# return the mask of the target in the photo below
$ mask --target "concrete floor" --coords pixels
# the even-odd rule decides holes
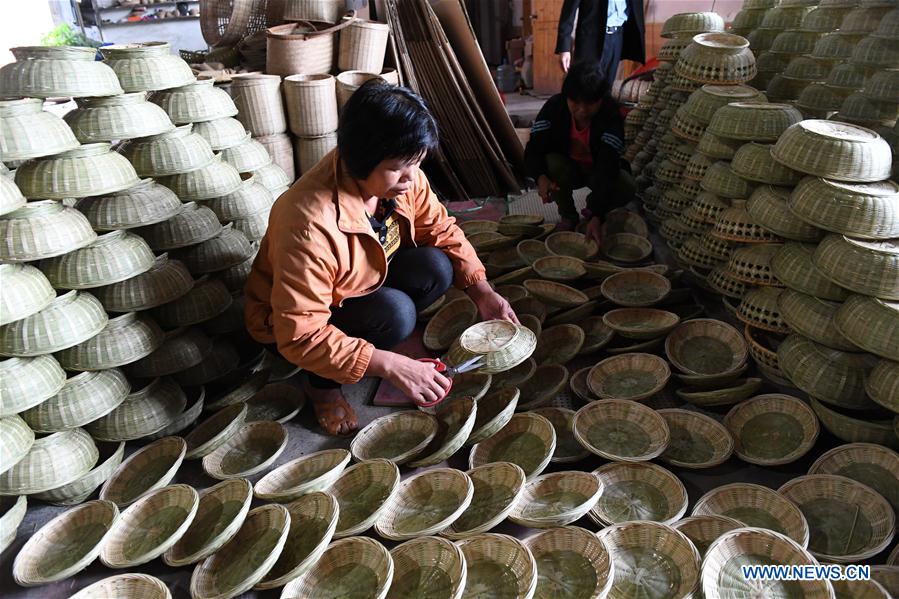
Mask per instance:
[[[734,457],[721,466],[707,470],[693,471],[663,465],[673,471],[686,485],[691,508],[700,496],[713,488],[732,482],[751,482],[775,488],[794,477],[805,474],[812,461],[825,451],[841,443],[823,430],[817,443],[805,458],[784,467],[763,468],[747,464]],[[34,589],[25,589],[17,586],[12,579],[11,572],[14,558],[27,539],[44,524],[64,510],[36,502],[29,506],[28,512],[18,531],[16,540],[0,557],[0,596],[6,599],[61,599],[100,579],[119,573],[103,566],[97,561],[79,575],[61,582]],[[275,467],[302,455],[328,448],[349,447],[349,440],[329,437],[319,433],[308,405],[297,418],[286,424],[289,434],[288,447],[275,463]],[[175,599],[186,599],[190,597],[189,589],[192,567],[170,568],[157,559],[146,565],[129,570],[157,576],[166,583]],[[367,379],[356,385],[345,387],[346,394],[358,411],[360,426],[394,410],[369,405],[377,387],[377,380]],[[204,474],[199,461],[189,461],[182,466],[174,482],[191,484],[199,490],[217,482]],[[705,306],[709,316],[725,320],[733,320],[724,311],[717,298],[696,293],[695,300]],[[565,470],[593,470],[604,462],[599,457],[592,456],[575,464],[550,465],[546,472]],[[648,404],[656,408],[681,406],[672,385]],[[506,522],[494,530],[522,537],[534,532]],[[463,449],[449,460],[448,466],[466,470],[469,450]],[[655,241],[657,262],[671,262],[669,248],[658,237]],[[566,391],[555,403],[576,409],[581,404]],[[244,594],[245,598],[276,598],[281,594],[279,590]],[[797,394],[796,390],[780,389],[767,384],[762,392],[784,392]],[[587,517],[575,524],[594,531],[598,529]],[[583,364],[573,364],[571,369],[597,361],[604,355],[586,358]],[[720,420],[727,411],[722,409],[706,413]],[[887,552],[869,562],[884,563]],[[413,474],[415,470],[403,468],[403,477]],[[130,444],[127,453],[133,452],[139,444]],[[397,544],[388,541],[384,543],[389,549]],[[509,212],[518,212],[514,203],[509,208]],[[250,479],[255,483],[262,475]],[[253,507],[262,503],[254,500]]]

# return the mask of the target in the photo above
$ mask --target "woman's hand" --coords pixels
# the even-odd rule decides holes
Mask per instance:
[[[503,297],[494,291],[486,281],[480,281],[466,290],[469,296],[476,305],[482,320],[504,320],[520,324],[509,302]]]
[[[558,190],[558,186],[546,175],[539,175],[537,182],[537,186],[538,194],[544,203],[550,203],[552,200],[551,193]]]
[[[597,246],[602,244],[602,226],[601,219],[594,215],[588,222],[586,232],[586,237],[596,242]]]
[[[411,399],[417,404],[424,404],[434,402],[443,398],[448,392],[450,388],[450,380],[438,372],[432,363],[418,361],[399,354],[394,354],[392,367],[386,378],[405,395]]]

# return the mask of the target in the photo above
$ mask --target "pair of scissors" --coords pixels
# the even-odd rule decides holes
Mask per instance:
[[[435,369],[449,379],[449,386],[445,395],[431,402],[418,403],[417,405],[421,407],[432,407],[443,401],[449,394],[452,389],[453,379],[456,375],[471,371],[479,367],[483,360],[483,356],[476,356],[456,366],[447,366],[441,359],[423,358],[418,359],[418,361],[433,364]]]

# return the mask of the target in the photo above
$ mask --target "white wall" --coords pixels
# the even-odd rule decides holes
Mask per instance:
[[[44,0],[0,0],[0,12],[3,16],[0,20],[0,65],[13,62],[14,58],[8,49],[19,46],[39,45],[41,37],[53,29],[55,25],[48,2]]]

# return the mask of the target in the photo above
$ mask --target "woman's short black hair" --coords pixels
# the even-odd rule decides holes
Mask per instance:
[[[423,157],[427,152],[436,149],[438,142],[438,126],[421,96],[406,88],[390,85],[379,79],[374,79],[366,82],[354,92],[342,110],[337,135],[338,150],[351,176],[357,179],[366,179],[378,164],[386,159],[415,159]]]
[[[589,103],[597,102],[609,93],[609,85],[606,75],[598,62],[592,61],[582,61],[574,64],[570,69],[564,80],[562,87],[562,94],[568,99],[580,102]]]

